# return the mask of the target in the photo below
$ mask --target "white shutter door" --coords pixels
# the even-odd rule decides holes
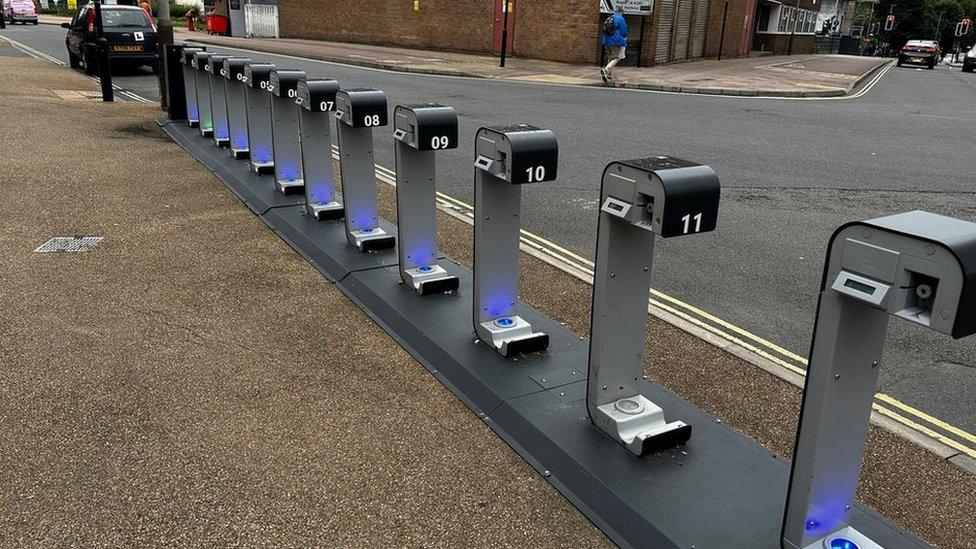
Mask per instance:
[[[707,31],[709,0],[695,0],[695,10],[691,57],[698,58],[704,56],[705,36]]]
[[[656,63],[665,63],[669,61],[669,52],[671,41],[674,18],[675,6],[675,0],[661,0],[654,6],[658,13],[658,21],[655,60]]]
[[[687,57],[691,29],[694,0],[679,0],[678,9],[675,26],[676,25],[674,45],[674,59],[679,60],[686,59]]]

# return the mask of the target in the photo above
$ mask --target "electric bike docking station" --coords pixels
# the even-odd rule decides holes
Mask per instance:
[[[206,71],[209,75],[209,88],[213,127],[212,136],[216,145],[221,148],[229,146],[229,136],[228,119],[225,92],[225,78],[223,74],[224,61],[231,56],[213,54],[207,59]]]
[[[183,78],[187,111],[187,124],[192,128],[198,127],[200,119],[200,112],[197,99],[196,82],[196,70],[193,64],[194,53],[207,51],[203,47],[184,47],[182,52],[183,74]]]
[[[379,226],[379,219],[372,135],[372,128],[387,126],[388,122],[386,95],[382,91],[370,89],[340,90],[336,96],[337,139],[339,143],[342,192],[345,210],[345,229],[348,242],[363,252],[391,249],[396,246],[396,237]]]
[[[306,214],[304,199],[283,196],[268,184],[258,194],[249,190],[264,180],[250,172],[246,165],[222,153],[184,124],[164,124],[163,129],[214,173],[253,209],[269,227],[380,324],[398,342],[557,489],[620,546],[665,548],[714,547],[780,548],[783,535],[783,511],[790,475],[789,462],[667,389],[648,379],[640,391],[646,398],[694,428],[694,435],[684,447],[637,458],[587,421],[587,343],[576,334],[523,303],[516,302],[518,315],[549,336],[551,352],[528,355],[516,365],[501,355],[472,344],[470,325],[474,292],[421,296],[394,283],[399,277],[396,252],[362,253],[348,243],[345,226],[321,222]],[[916,538],[859,503],[853,501],[850,525],[885,547],[925,547]],[[474,283],[471,271],[443,258],[438,263],[460,278],[465,288]],[[393,235],[397,229],[380,218],[380,225]]]
[[[249,162],[253,172],[260,175],[271,174],[274,169],[274,159],[271,123],[271,99],[267,91],[269,85],[271,72],[276,68],[273,64],[249,62],[245,64],[243,81],[246,87],[245,94],[247,118],[247,136],[249,148]]]
[[[223,73],[225,77],[225,95],[229,138],[231,154],[236,159],[246,159],[249,155],[247,128],[247,122],[246,101],[245,97],[246,89],[243,83],[245,65],[251,59],[243,58],[229,58],[224,60]]]
[[[344,213],[342,204],[336,200],[332,155],[331,132],[330,126],[340,85],[336,80],[308,80],[298,81],[296,102],[299,106],[299,121],[302,170],[305,186],[305,202],[307,214],[318,220],[335,220],[343,217]]]
[[[273,152],[275,161],[274,168],[275,187],[282,195],[300,194],[304,193],[304,182],[302,176],[301,151],[298,116],[299,108],[296,104],[298,82],[306,77],[304,70],[290,70],[276,69],[271,71],[268,89],[271,95],[271,120]]]
[[[208,138],[213,136],[213,117],[211,103],[210,87],[209,76],[206,70],[211,53],[203,51],[197,51],[192,54],[193,56],[191,64],[195,70],[194,79],[194,86],[199,113],[198,120],[198,127],[201,135]]]
[[[396,186],[399,245],[399,270],[402,281],[422,295],[456,291],[459,287],[459,279],[437,264],[435,189],[435,151],[458,148],[458,119],[454,108],[433,104],[397,106],[394,111],[394,126]]]
[[[519,354],[546,350],[549,344],[549,335],[534,331],[530,323],[515,314],[518,291],[521,185],[556,180],[559,145],[553,132],[527,125],[480,128],[477,133],[475,146],[474,283],[473,309],[474,325],[479,339],[507,358]]]
[[[873,549],[923,545],[916,541],[883,539],[852,525],[852,510],[886,336],[889,314],[959,339],[976,333],[976,224],[921,211],[915,211],[841,226],[834,234],[829,245],[804,391],[782,533],[784,549]]]
[[[643,375],[647,303],[650,288],[655,235],[665,238],[710,232],[716,228],[720,196],[719,179],[713,170],[707,166],[670,157],[659,156],[611,163],[605,168],[602,179],[593,293],[587,388],[587,412],[594,425],[638,456],[686,443],[691,435],[692,427],[681,421],[668,422],[662,408],[644,396],[642,390],[647,384]]]

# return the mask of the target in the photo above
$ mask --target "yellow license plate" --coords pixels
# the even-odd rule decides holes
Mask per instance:
[[[923,62],[923,59],[919,57],[914,57],[910,60],[915,63],[919,63]]]
[[[113,47],[113,51],[120,52],[139,52],[143,51],[142,46],[138,45],[117,45]]]

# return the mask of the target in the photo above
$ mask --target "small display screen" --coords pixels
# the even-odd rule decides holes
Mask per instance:
[[[852,279],[848,279],[844,282],[844,286],[864,293],[868,295],[873,295],[877,289],[875,287]]]

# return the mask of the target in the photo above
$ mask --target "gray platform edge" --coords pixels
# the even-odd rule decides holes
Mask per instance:
[[[199,146],[210,141],[201,137],[198,143],[187,143],[179,129],[168,127],[181,121],[171,121],[162,116],[155,120],[176,143],[181,146],[217,177],[255,213],[272,230],[300,255],[311,263],[328,279],[335,282],[337,287],[390,335],[430,373],[477,415],[532,467],[546,478],[548,482],[600,529],[615,543],[622,547],[645,547],[650,540],[652,532],[643,531],[626,533],[611,525],[601,512],[592,506],[577,493],[579,481],[569,480],[565,482],[545,468],[529,448],[540,450],[543,445],[558,449],[558,444],[553,441],[541,445],[531,439],[544,434],[536,429],[534,425],[520,425],[514,429],[507,426],[513,421],[524,421],[516,413],[512,412],[509,403],[525,396],[521,395],[507,399],[499,397],[501,404],[496,410],[510,412],[500,415],[508,417],[499,422],[498,417],[487,416],[492,410],[483,410],[450,379],[433,364],[418,346],[414,345],[395,328],[396,321],[389,322],[371,310],[367,303],[374,294],[360,295],[353,284],[344,281],[345,277],[332,277],[309,259],[309,252],[301,249],[289,239],[284,238],[281,231],[264,214],[276,207],[293,207],[295,204],[284,204],[259,212],[235,191],[235,176]],[[856,503],[855,518],[864,518],[871,522],[887,524],[895,534],[902,536],[913,548],[929,546],[897,525],[892,524],[864,506]],[[351,272],[361,272],[384,268],[384,264]],[[597,492],[607,490],[596,478]],[[549,455],[547,461],[552,464],[560,460]],[[582,490],[592,497],[594,490]],[[562,461],[573,463],[572,459],[567,456]],[[522,436],[516,436],[513,432],[522,431]],[[621,501],[628,511],[634,512]],[[660,547],[657,542],[652,547]]]

